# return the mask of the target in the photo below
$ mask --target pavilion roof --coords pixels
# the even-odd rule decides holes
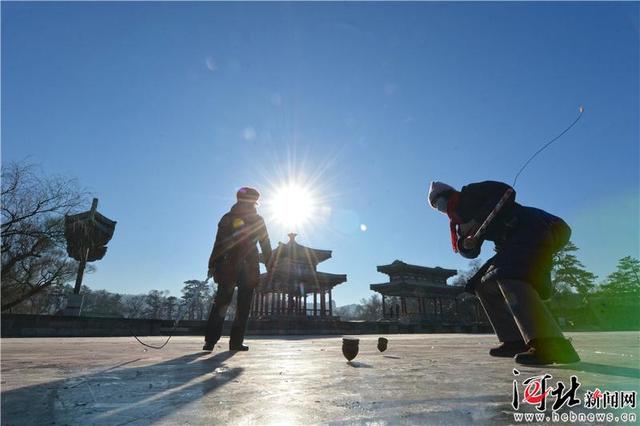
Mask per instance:
[[[398,282],[375,284],[371,284],[370,289],[386,296],[424,297],[430,297],[447,296],[454,297],[465,291],[463,286],[428,286],[417,284],[403,282]]]
[[[383,273],[390,275],[392,274],[409,273],[426,276],[436,276],[444,278],[445,280],[450,277],[457,275],[457,270],[441,268],[442,267],[430,267],[408,264],[400,260],[396,260],[390,264],[377,266],[377,271]]]
[[[292,233],[288,235],[290,239],[286,244],[279,242],[277,247],[273,251],[272,256],[275,256],[275,259],[283,259],[288,258],[302,263],[306,263],[314,267],[319,263],[331,258],[333,251],[310,248],[297,243],[295,240],[297,234]]]

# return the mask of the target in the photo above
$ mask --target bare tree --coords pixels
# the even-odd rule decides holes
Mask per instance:
[[[82,316],[101,317],[122,317],[122,295],[117,293],[112,293],[105,290],[99,290],[93,291],[86,286],[82,286],[82,292],[85,296],[82,311]]]
[[[123,300],[122,305],[123,303],[126,318],[142,318],[144,312],[146,308],[146,295],[127,295]]]
[[[2,266],[1,279],[2,311],[10,309],[51,286],[61,286],[73,279],[76,269],[76,263],[68,258],[65,251],[64,226],[64,216],[76,210],[86,198],[86,193],[80,189],[75,181],[60,177],[41,177],[33,165],[16,163],[2,167],[1,212],[1,231],[2,237],[1,250]]]
[[[373,294],[367,299],[361,299],[360,304],[358,311],[358,315],[359,319],[372,321],[379,320],[383,315],[382,310],[382,306],[381,297],[377,294]]]

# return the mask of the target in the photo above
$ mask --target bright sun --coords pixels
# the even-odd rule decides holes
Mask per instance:
[[[314,212],[315,206],[315,200],[310,190],[299,185],[295,184],[288,184],[277,189],[270,203],[271,212],[274,218],[282,225],[286,227],[291,231],[296,231],[309,220]]]

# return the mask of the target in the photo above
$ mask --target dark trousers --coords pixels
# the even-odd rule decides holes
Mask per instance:
[[[237,346],[243,343],[245,333],[251,306],[254,290],[255,283],[252,282],[248,268],[241,267],[237,268],[236,279],[228,276],[220,280],[207,323],[205,341],[213,344],[217,343],[221,336],[225,317],[230,303],[231,303],[236,283],[238,287],[237,307],[235,316],[230,334],[230,345]]]
[[[529,344],[533,339],[546,338],[556,338],[563,337],[562,332],[555,321],[552,315],[541,300],[536,290],[529,284],[523,281],[511,279],[489,280],[476,287],[476,293],[494,329],[498,338],[502,342],[511,342],[523,340]]]

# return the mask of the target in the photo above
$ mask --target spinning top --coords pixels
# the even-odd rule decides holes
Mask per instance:
[[[342,351],[343,354],[348,361],[353,360],[357,356],[359,349],[359,339],[355,338],[343,338]]]
[[[384,338],[385,337],[380,337],[378,340],[378,342],[377,347],[380,352],[384,352],[387,348],[388,343],[388,339]]]

